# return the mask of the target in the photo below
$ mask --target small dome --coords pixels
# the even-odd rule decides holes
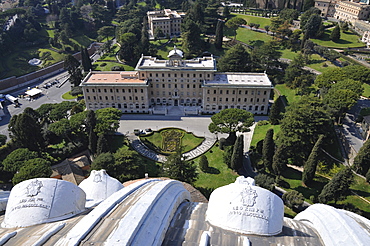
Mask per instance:
[[[283,225],[284,207],[283,201],[278,196],[271,192],[260,187],[254,186],[254,180],[250,178],[239,177],[234,183],[218,188],[211,194],[206,215],[207,220],[213,225],[228,230],[235,231],[241,233],[259,235],[274,235],[279,234],[282,230]]]
[[[72,183],[67,181],[49,178],[39,178],[24,181],[16,185],[11,191],[8,202],[2,227],[8,228],[19,227],[23,227],[61,220],[71,217],[84,211],[86,198],[84,191]]]
[[[93,170],[88,178],[82,181],[79,186],[86,194],[86,207],[91,207],[103,201],[111,195],[116,192],[125,187],[116,179],[111,177],[107,174],[105,170]]]
[[[169,58],[173,57],[177,57],[178,59],[178,57],[183,58],[183,51],[180,50],[175,47],[177,46],[174,46],[174,49],[170,51],[168,56]]]

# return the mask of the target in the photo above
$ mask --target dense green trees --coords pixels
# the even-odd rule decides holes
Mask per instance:
[[[167,157],[167,159],[164,164],[163,162],[162,168],[162,172],[164,176],[185,182],[192,184],[197,178],[198,177],[198,173],[196,171],[196,167],[193,163],[193,162],[188,161],[182,156],[181,151],[182,148],[177,148],[177,149],[174,153]]]
[[[254,177],[256,185],[257,185],[270,191],[273,191],[275,187],[275,183],[274,178],[273,178],[266,174],[260,173],[258,175]]]
[[[273,138],[274,133],[273,129],[269,129],[267,132],[265,137],[263,141],[262,154],[262,158],[263,164],[266,170],[273,172],[272,166],[273,158],[275,151],[275,144]]]
[[[282,106],[281,98],[280,97],[276,99],[270,109],[269,118],[270,123],[271,125],[275,125],[279,124],[282,117],[281,114],[281,109],[280,109]]]
[[[44,159],[40,158],[33,158],[35,159],[30,159],[24,162],[24,164],[14,176],[12,180],[12,181],[14,185],[26,180],[34,178],[49,178],[52,173],[52,171],[50,167],[50,162]]]
[[[219,60],[217,64],[219,70],[223,72],[247,72],[251,70],[251,60],[250,56],[245,47],[241,44],[237,44],[225,52],[224,56],[222,56]]]
[[[303,197],[302,193],[299,192],[295,190],[290,190],[292,191],[287,191],[287,192],[283,194],[282,198],[287,206],[291,208],[302,205],[304,201],[304,197]]]
[[[281,130],[278,141],[278,145],[286,145],[287,157],[292,158],[294,165],[303,165],[303,161],[307,159],[310,151],[320,135],[331,136],[333,132],[332,122],[329,115],[320,99],[310,96],[304,96],[299,100],[292,103],[287,109],[284,117],[281,121]]]
[[[370,169],[370,142],[368,139],[361,148],[356,156],[354,160],[353,167],[356,172],[362,175],[367,175]]]
[[[321,135],[316,142],[306,162],[305,161],[304,170],[302,176],[302,181],[305,185],[309,185],[313,180],[315,176],[316,169],[318,164],[320,149],[322,145],[324,136],[322,135]]]
[[[248,131],[250,126],[252,126],[254,121],[253,114],[247,111],[240,109],[235,108],[226,109],[222,110],[218,113],[214,114],[211,118],[212,121],[208,127],[210,132],[215,133],[229,133],[229,138],[234,139],[232,143],[236,140],[236,132],[244,132]]]
[[[37,152],[33,151],[28,150],[30,149],[24,148],[20,148],[13,151],[4,159],[2,163],[3,167],[4,170],[10,172],[15,173],[20,170],[20,168],[24,165],[27,160],[33,159],[38,157],[38,156]]]
[[[74,86],[78,86],[81,82],[83,77],[82,74],[80,67],[80,62],[75,58],[71,55],[67,55],[64,60],[64,70],[65,68],[68,72],[70,76],[69,79],[70,83]]]
[[[34,115],[30,114],[25,111],[24,113],[17,115],[12,116],[8,126],[10,138],[15,142],[18,146],[30,149],[30,150],[41,151],[45,147],[44,142],[41,131],[41,126],[37,120]],[[31,108],[28,112],[34,112]]]
[[[199,55],[204,45],[203,41],[201,38],[201,30],[199,26],[199,23],[197,23],[189,17],[185,18],[182,24],[181,28],[181,32],[182,32],[181,36],[183,39],[183,50],[188,57],[194,55]]]
[[[352,170],[349,168],[345,168],[335,174],[333,178],[325,185],[318,198],[321,203],[327,203],[330,201],[334,200],[335,203],[340,200],[342,200],[346,198],[350,193],[350,186],[353,181],[353,177]]]

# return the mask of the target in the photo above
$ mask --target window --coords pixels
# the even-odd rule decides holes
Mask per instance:
[[[219,98],[219,101],[222,102],[222,98]]]
[[[181,84],[181,88],[184,88],[184,86],[185,85]]]
[[[248,110],[252,110],[252,106],[250,105]]]
[[[132,100],[132,98],[133,97],[129,96],[129,100]]]
[[[200,79],[202,76],[202,74],[199,74]]]
[[[259,98],[255,99],[258,101],[256,102],[259,102]]]
[[[93,99],[96,100],[96,96],[94,96]]]
[[[260,95],[260,91],[257,91],[257,95]]]
[[[247,102],[247,98],[244,98],[244,102]]]
[[[232,94],[235,94],[235,90],[233,90]]]
[[[119,101],[120,100],[120,96],[117,96],[117,100]]]
[[[162,73],[162,77],[164,77],[164,73]]]
[[[92,89],[92,92],[95,92],[95,89]]]
[[[268,94],[267,93],[267,91],[264,91],[264,95]]]
[[[89,89],[86,89],[87,94],[89,91]]]
[[[216,97],[214,97],[213,100],[214,103],[216,101]]]
[[[171,84],[168,84],[168,88],[171,88]]]
[[[242,101],[241,100],[241,98],[238,98],[238,102]]]
[[[196,85],[193,85],[193,88],[196,88]]]
[[[90,96],[86,97],[89,99],[87,100],[90,100]]]
[[[137,93],[137,89],[134,89],[134,92]]]
[[[226,90],[226,94],[229,94],[229,90]]]
[[[228,99],[230,98],[226,98],[225,101],[228,102]]]
[[[113,89],[110,89],[111,94],[113,91]]]
[[[187,88],[190,88],[190,86],[191,85],[187,84]]]
[[[255,106],[255,111],[258,111],[258,106]]]
[[[224,91],[220,90],[220,94],[224,93],[222,92]]]
[[[127,97],[123,96],[123,100],[126,100],[126,98]]]
[[[152,77],[152,73],[150,73],[149,76]]]
[[[125,89],[122,89],[122,93],[125,93]]]
[[[119,89],[116,89],[117,94],[119,91]]]
[[[251,91],[251,95],[254,95],[254,91]]]
[[[263,102],[265,102],[265,98],[264,97]]]
[[[143,89],[141,89],[141,93],[143,93]]]
[[[131,89],[128,89],[128,92],[131,93]]]
[[[253,102],[253,98],[252,99],[251,97],[250,102]]]
[[[159,88],[159,84],[156,84],[156,88]]]
[[[264,109],[264,106],[261,106],[261,111],[265,110]]]
[[[236,101],[235,100],[235,98],[232,98],[232,102]]]
[[[247,89],[245,92],[246,96],[248,93]]]
[[[107,91],[105,88],[104,90],[105,94]]]
[[[162,84],[162,88],[165,88],[165,84]]]
[[[114,96],[111,96],[111,100],[114,101]]]
[[[99,99],[102,100],[102,98],[103,97],[99,96]]]
[[[214,94],[218,93],[216,92],[218,91],[214,90]]]
[[[98,88],[98,92],[101,92],[100,88],[99,90]]]
[[[196,74],[193,74],[194,79],[196,76]]]
[[[187,77],[190,77],[190,74],[187,74]]]
[[[241,91],[239,89],[238,93],[241,94]]]

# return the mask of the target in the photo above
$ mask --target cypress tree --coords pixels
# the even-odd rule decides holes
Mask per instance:
[[[280,118],[281,120],[280,107],[281,101],[280,97],[276,99],[274,103],[271,107],[269,116],[269,120],[271,124],[271,125],[275,125],[279,124]]]
[[[88,149],[92,152],[90,153],[95,154],[97,150],[97,136],[93,129],[90,129],[89,134],[89,140]]]
[[[231,159],[231,168],[236,171],[237,171],[242,167],[243,159],[243,150],[244,146],[243,135],[239,135],[241,136],[238,136],[236,141],[234,145],[233,151]]]
[[[333,30],[330,36],[330,39],[335,42],[339,40],[340,38],[341,33],[340,35],[340,29],[339,25],[336,25],[336,26]]]
[[[85,61],[86,65],[85,64],[86,68],[86,70],[84,66],[84,70],[86,71],[90,71],[92,68],[92,61],[89,55],[87,48],[86,47],[82,50],[84,50]]]
[[[357,155],[354,159],[354,161],[353,166],[355,171],[360,174],[365,175],[370,169],[370,142],[368,139],[360,149]]]
[[[222,49],[223,34],[223,30],[224,22],[222,21],[218,21],[217,23],[215,37],[216,35],[215,40],[215,47],[218,49]]]
[[[203,154],[200,158],[199,163],[200,169],[204,172],[206,172],[208,169],[209,165],[207,157],[204,155]]]
[[[306,185],[310,183],[314,179],[317,165],[318,163],[319,151],[323,141],[323,135],[320,135],[313,148],[304,166],[304,170],[302,176],[302,182]]]
[[[274,174],[280,176],[285,169],[287,168],[286,163],[287,163],[286,154],[286,147],[283,145],[279,145],[273,157],[272,167]]]
[[[108,142],[104,134],[100,134],[98,138],[97,145],[97,147],[96,151],[97,155],[101,155],[99,154],[104,153],[109,152],[109,149]]]
[[[231,168],[231,160],[233,152],[233,146],[225,146],[224,148],[223,159],[224,163],[230,168]]]
[[[269,170],[270,172],[274,171],[272,169],[272,164],[275,148],[275,144],[273,138],[274,133],[273,129],[269,129],[267,132],[265,137],[263,141],[262,154],[262,158],[265,169]]]
[[[325,185],[318,198],[321,203],[326,203],[332,200],[336,203],[338,200],[342,200],[346,198],[350,193],[350,186],[353,181],[353,177],[352,170],[349,168],[345,168],[340,171]]]

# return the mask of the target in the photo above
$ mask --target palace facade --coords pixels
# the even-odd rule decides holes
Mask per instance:
[[[81,83],[87,109],[94,110],[109,107],[119,108],[123,113],[136,113],[169,114],[173,109],[182,114],[211,114],[227,108],[237,108],[246,110],[256,114],[267,114],[270,96],[273,86],[267,75],[263,73],[223,73],[217,72],[216,61],[213,56],[183,60],[183,52],[175,47],[168,55],[169,60],[162,60],[149,56],[142,56],[138,62],[135,71],[113,72],[105,72],[91,71]]]
[[[153,11],[148,11],[147,13],[149,29],[149,33],[151,38],[154,38],[155,34],[155,29],[159,28],[163,31],[164,35],[175,36],[179,36],[181,33],[181,26],[182,20],[185,16],[185,12],[180,12],[174,11],[170,9],[163,9],[165,10]]]

